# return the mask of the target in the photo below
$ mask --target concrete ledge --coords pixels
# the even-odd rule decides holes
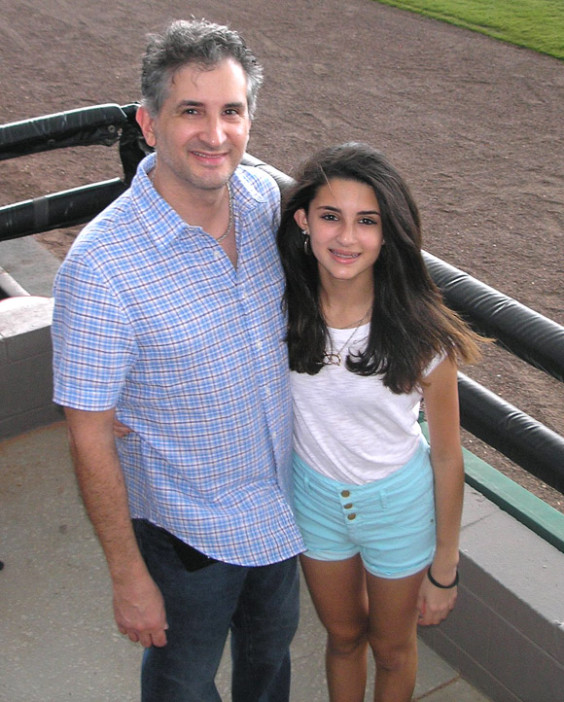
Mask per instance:
[[[0,242],[0,344],[0,396],[2,400],[0,407],[0,438],[12,436],[61,419],[62,413],[52,402],[52,354],[50,332],[53,304],[51,296],[53,281],[60,264],[58,260],[31,236]]]
[[[2,401],[0,408],[0,438],[11,436],[61,419],[60,411],[52,402],[52,354],[50,333],[53,305],[53,299],[27,295],[7,298],[0,301],[0,394]]]
[[[4,271],[23,292],[32,295],[47,297],[51,297],[53,280],[60,265],[60,261],[31,236],[16,239],[0,242],[0,265]],[[0,288],[3,284],[0,280]]]
[[[520,523],[526,526],[560,551],[564,553],[564,515],[527,490],[480,459],[467,452],[465,463],[466,475],[466,483],[475,488],[482,494],[487,497],[504,511],[515,517]]]
[[[0,268],[0,299],[4,299],[9,297],[26,296],[30,294],[20,285],[2,268]]]
[[[421,638],[472,683],[497,702],[554,702],[562,697],[564,686],[564,554],[467,485],[461,540],[461,552],[459,600],[451,617],[439,627],[420,631]]]

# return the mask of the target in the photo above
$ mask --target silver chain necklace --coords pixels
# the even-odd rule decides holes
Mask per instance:
[[[227,228],[225,232],[218,238],[216,240],[217,243],[221,243],[227,237],[231,230],[233,226],[234,220],[234,216],[232,204],[232,195],[231,190],[230,183],[227,183],[228,199],[229,214],[229,218]]]
[[[350,343],[365,319],[369,314],[371,310],[370,307],[360,320],[356,324],[352,332],[341,347],[336,351],[333,350],[333,343],[331,339],[331,352],[324,352],[324,365],[333,365],[340,366],[342,362],[342,354],[344,350]]]

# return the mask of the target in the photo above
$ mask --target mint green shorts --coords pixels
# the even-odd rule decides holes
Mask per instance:
[[[338,482],[319,474],[294,453],[294,511],[307,548],[305,555],[316,560],[331,561],[345,560],[359,553],[368,572],[378,577],[393,579],[402,578],[419,572],[432,562],[436,545],[433,475],[427,442],[423,438],[420,445],[407,464],[386,478],[362,485],[353,485]]]

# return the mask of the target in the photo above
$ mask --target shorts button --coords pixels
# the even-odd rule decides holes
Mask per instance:
[[[341,496],[345,498],[350,496],[350,491],[348,490],[344,490],[341,492]]]
[[[354,513],[350,513],[352,514],[348,514],[347,517],[350,520],[354,520],[356,518],[356,514]]]

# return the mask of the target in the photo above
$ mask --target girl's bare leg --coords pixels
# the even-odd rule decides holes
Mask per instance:
[[[365,693],[366,680],[368,637],[368,597],[366,587],[365,571],[359,556],[342,561],[330,562],[315,560],[302,555],[301,560],[304,573],[312,599],[318,615],[327,632],[326,669],[330,702],[363,702]]]
[[[374,695],[374,702],[409,702],[412,698],[417,672],[417,598],[424,571],[409,577],[396,580],[378,578],[367,573],[366,577],[369,600],[369,642],[374,655],[376,666],[376,681]]]

